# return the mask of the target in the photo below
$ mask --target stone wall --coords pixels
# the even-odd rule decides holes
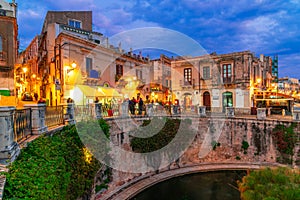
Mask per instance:
[[[277,124],[282,124],[286,126],[290,126],[291,122],[283,122],[276,120],[257,120],[253,119],[221,118],[193,118],[193,129],[198,131],[192,143],[179,160],[179,165],[184,166],[193,165],[206,162],[224,163],[229,162],[263,162],[276,163],[276,158],[280,156],[274,144],[271,133]],[[129,143],[130,141],[128,133],[131,130],[142,124],[142,119],[136,119],[128,118],[126,119],[114,120],[108,121],[111,127],[111,138],[114,144],[120,146],[126,150],[131,150]],[[295,130],[299,135],[299,127]],[[298,127],[300,126],[298,121]]]

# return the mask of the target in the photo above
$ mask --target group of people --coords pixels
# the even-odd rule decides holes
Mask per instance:
[[[129,110],[132,115],[136,114],[136,111],[138,111],[138,114],[141,115],[144,110],[145,112],[145,106],[142,98],[140,97],[137,99],[135,99],[134,97],[130,100],[129,101]]]

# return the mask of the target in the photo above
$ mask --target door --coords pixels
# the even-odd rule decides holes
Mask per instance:
[[[232,92],[227,92],[223,93],[223,112],[227,111],[226,110],[226,107],[232,107],[233,105],[233,99]]]
[[[204,91],[203,98],[203,105],[206,106],[206,110],[209,111],[211,110],[211,104],[210,93],[206,91],[205,93]]]

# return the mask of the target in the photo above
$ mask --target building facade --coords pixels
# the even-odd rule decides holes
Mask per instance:
[[[20,53],[19,53],[16,64],[15,65],[15,80],[16,96],[19,100],[20,99],[24,98],[24,94],[27,93],[37,97],[39,96],[40,87],[38,73],[38,42],[39,37],[37,35],[31,42],[25,50]]]
[[[2,95],[9,96],[14,96],[15,92],[14,89],[14,65],[16,61],[18,49],[18,36],[17,13],[17,5],[13,0],[11,4],[5,1],[0,0],[0,91]]]
[[[272,70],[271,62],[271,58],[262,55],[258,59],[251,51],[242,51],[244,52],[239,52],[217,55],[216,53],[190,58],[188,57],[184,58],[182,57],[174,59],[171,63],[172,69],[172,88],[177,100],[186,110],[193,109],[194,106],[206,106],[207,110],[210,110],[214,112],[225,112],[226,107],[234,107],[241,112],[250,113],[250,108],[255,106],[255,92],[266,88],[270,86],[272,78],[271,74]]]
[[[38,72],[40,95],[46,99],[48,105],[58,105],[65,102],[68,98],[72,98],[78,104],[84,104],[92,102],[98,96],[103,103],[113,100],[121,101],[123,98],[142,95],[135,89],[144,83],[147,78],[147,70],[144,70],[149,63],[149,59],[131,52],[126,52],[122,49],[120,43],[117,47],[110,44],[108,38],[99,33],[92,30],[92,11],[63,11],[59,12],[49,11],[46,16],[41,34],[39,38],[38,52]]]

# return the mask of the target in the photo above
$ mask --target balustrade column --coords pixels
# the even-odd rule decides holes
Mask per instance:
[[[300,119],[300,110],[294,110],[293,113],[293,119],[294,121],[298,121],[299,123]]]
[[[0,160],[6,160],[8,159],[13,162],[18,155],[20,151],[20,150],[19,146],[15,140],[14,135],[14,113],[16,108],[11,106],[7,107],[0,107]]]
[[[69,103],[62,105],[64,106],[65,114],[65,123],[70,125],[75,124],[75,104],[73,103]]]
[[[95,115],[96,119],[101,119],[102,117],[102,103],[95,103]]]
[[[38,104],[36,104],[24,105],[24,108],[31,108],[32,114],[31,113],[32,127],[32,134],[41,134],[47,132],[48,129],[46,125],[45,124],[45,120],[46,104],[42,103]]]
[[[129,115],[129,111],[128,107],[129,105],[129,101],[124,101],[123,103],[122,101],[121,108],[121,116],[124,117],[128,117]]]
[[[226,115],[228,118],[233,117],[235,116],[235,112],[234,107],[226,107]]]
[[[266,108],[257,108],[257,119],[261,120],[265,120],[266,118]]]
[[[198,106],[198,115],[201,117],[206,117],[206,106]]]

